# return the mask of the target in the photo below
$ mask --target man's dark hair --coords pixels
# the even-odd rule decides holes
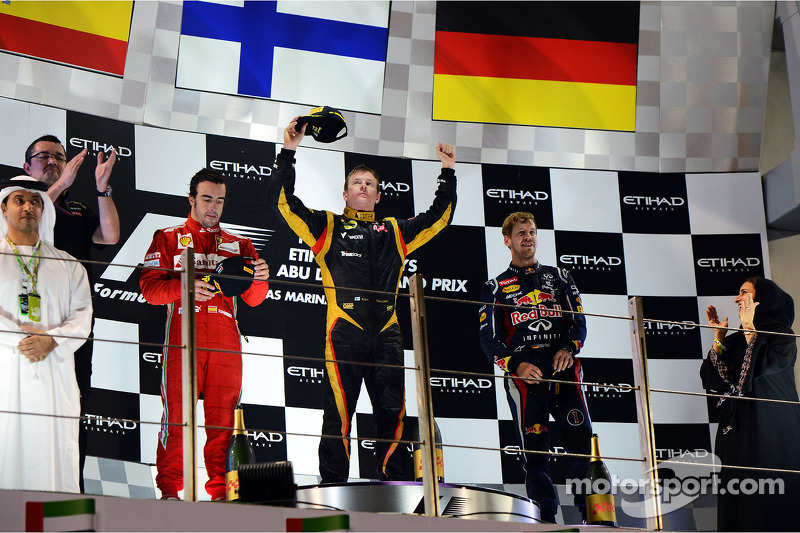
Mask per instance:
[[[193,197],[197,197],[197,189],[199,184],[206,181],[227,186],[224,176],[220,172],[206,167],[197,172],[190,180],[189,196]]]
[[[344,182],[344,190],[347,191],[348,184],[350,177],[356,173],[361,172],[366,172],[371,173],[377,182],[378,192],[380,192],[380,178],[377,172],[373,169],[363,164],[359,164],[352,169],[347,175]]]
[[[28,147],[25,152],[25,162],[29,163],[31,158],[33,154],[33,150],[36,144],[40,142],[49,142],[59,144],[63,146],[63,144],[56,136],[49,134],[40,137],[32,142]]]

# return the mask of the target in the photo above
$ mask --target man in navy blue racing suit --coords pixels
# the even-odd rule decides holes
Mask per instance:
[[[504,379],[507,398],[517,430],[518,443],[526,450],[547,452],[550,448],[549,419],[550,413],[561,433],[566,451],[573,453],[589,454],[592,426],[581,385],[541,383],[542,378],[576,382],[582,382],[581,364],[576,356],[585,341],[586,325],[579,292],[568,270],[543,265],[536,260],[537,229],[533,214],[525,212],[517,212],[509,215],[503,223],[502,230],[505,245],[510,249],[512,258],[508,270],[483,285],[481,299],[484,304],[479,311],[480,342],[485,355],[513,379]],[[522,454],[528,497],[538,503],[543,521],[555,522],[558,501],[548,466],[549,456],[545,454]],[[572,479],[582,479],[588,464],[588,459],[570,457]],[[576,494],[575,503],[585,519],[585,495]],[[496,304],[518,307],[502,307]]]
[[[396,293],[400,281],[406,256],[427,243],[452,222],[456,201],[455,147],[440,143],[436,148],[436,155],[443,162],[435,198],[429,209],[411,219],[375,218],[374,208],[380,197],[380,183],[374,170],[362,165],[355,167],[345,178],[343,196],[346,205],[342,214],[307,208],[295,194],[295,152],[309,124],[304,125],[298,130],[296,117],[284,131],[284,144],[275,161],[269,195],[270,201],[290,227],[312,250],[319,265],[327,301],[326,335],[325,352],[327,385],[325,389],[322,434],[319,449],[321,483],[347,482],[349,472],[351,423],[363,379],[371,401],[376,422],[376,473],[379,480],[398,480],[402,472],[402,459],[395,441],[402,437],[405,412],[403,353],[401,335],[396,314]],[[339,361],[367,362],[375,365],[338,364]],[[378,291],[384,294],[350,290],[354,288]]]

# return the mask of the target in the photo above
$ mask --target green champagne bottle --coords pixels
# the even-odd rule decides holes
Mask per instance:
[[[587,523],[593,525],[601,525],[617,527],[614,498],[612,491],[612,480],[608,470],[602,459],[600,452],[598,435],[594,433],[591,438],[591,455],[594,456],[590,461],[583,478],[588,481],[589,491],[586,498]],[[605,479],[605,483],[597,482]]]
[[[226,456],[226,501],[234,501],[239,499],[239,488],[238,467],[242,464],[250,464],[255,462],[255,453],[245,430],[242,405],[237,405],[235,409],[235,421],[234,430],[230,440]]]

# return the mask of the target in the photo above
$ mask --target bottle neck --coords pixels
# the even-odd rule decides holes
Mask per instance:
[[[591,455],[593,456],[590,460],[590,462],[601,462],[602,460],[599,445],[599,439],[597,435],[593,435],[591,438]]]
[[[233,434],[235,435],[242,434],[246,434],[244,423],[243,410],[244,409],[238,408],[235,411],[235,421]]]

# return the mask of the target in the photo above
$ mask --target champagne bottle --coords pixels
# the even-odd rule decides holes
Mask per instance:
[[[588,482],[588,492],[586,497],[587,524],[617,527],[614,498],[612,491],[612,480],[608,470],[602,459],[600,452],[598,435],[594,433],[591,438],[591,453],[594,457],[590,461],[584,477]]]
[[[443,483],[444,479],[443,452],[441,444],[442,442],[441,433],[438,425],[434,419],[434,426],[436,458],[436,463],[437,479],[439,483]],[[414,474],[415,481],[422,481],[423,474],[422,459],[422,451],[419,443],[413,444]],[[415,441],[420,441],[419,423],[413,437]]]
[[[242,405],[237,405],[235,409],[235,423],[234,430],[229,442],[226,457],[226,501],[233,501],[239,499],[239,488],[238,467],[242,464],[249,464],[255,462],[255,453],[245,430]]]

